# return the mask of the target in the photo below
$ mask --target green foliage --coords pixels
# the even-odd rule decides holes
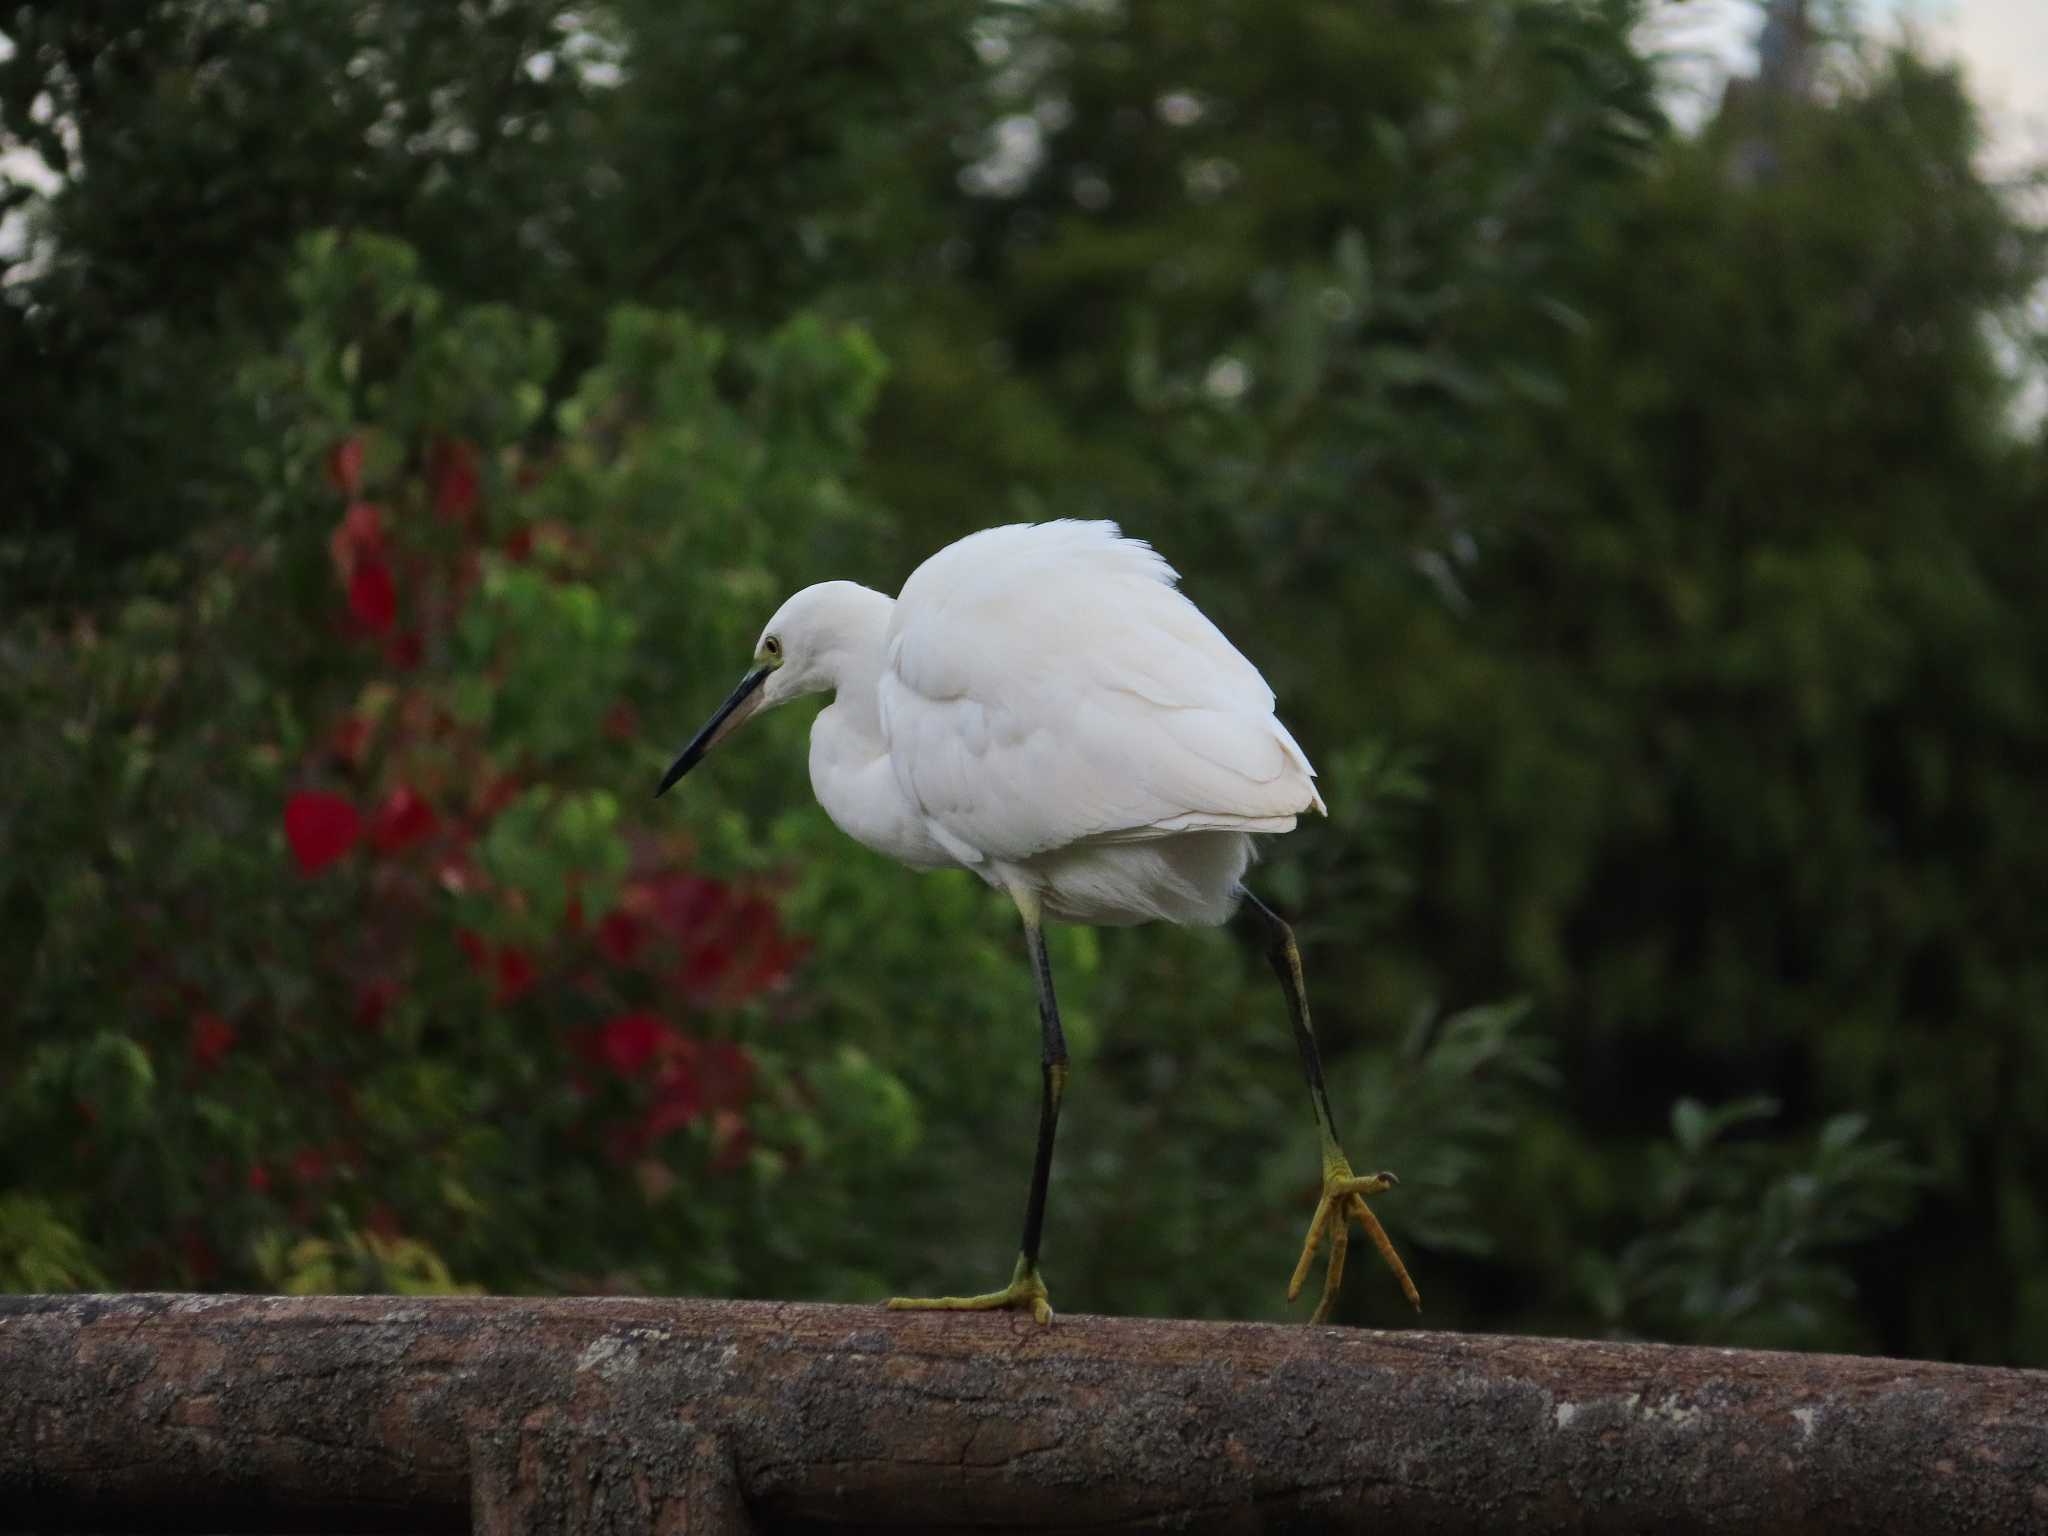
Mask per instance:
[[[629,616],[607,610],[597,592],[586,584],[554,580],[540,572],[514,566],[497,557],[485,557],[478,595],[465,609],[455,640],[462,664],[475,678],[488,680],[458,702],[464,722],[525,741],[541,761],[570,754],[598,732],[607,701],[616,698],[630,665],[634,626]]]
[[[1480,1188],[1504,1156],[1511,1154],[1519,1122],[1554,1089],[1557,1080],[1541,1042],[1529,1037],[1526,1003],[1475,1007],[1444,1019],[1419,1012],[1399,1050],[1381,1060],[1352,1063],[1344,1080],[1345,1098],[1362,1116],[1361,1144],[1374,1146],[1390,1166],[1414,1170],[1401,1181],[1403,1226],[1431,1248],[1484,1256],[1495,1251],[1495,1238],[1480,1215]]]
[[[1891,1230],[1900,1222],[1924,1176],[1895,1143],[1871,1141],[1865,1117],[1848,1113],[1828,1119],[1806,1147],[1736,1139],[1744,1128],[1776,1117],[1781,1107],[1765,1097],[1708,1109],[1696,1100],[1682,1099],[1672,1109],[1672,1142],[1654,1148],[1629,1215],[1638,1235],[1611,1261],[1589,1255],[1579,1280],[1609,1327],[1655,1337],[1790,1346],[1816,1338],[1857,1339],[1852,1310],[1857,1290],[1847,1270],[1829,1255]]]
[[[2021,526],[2037,472],[2004,426],[2009,395],[1987,344],[1987,317],[2010,313],[2038,278],[2038,243],[1969,170],[1975,139],[1956,83],[1907,57],[1886,61],[1832,104],[1780,107],[1776,176],[1748,183],[1729,169],[1755,129],[1737,115],[1670,151],[1575,247],[1589,319],[1562,359],[1571,408],[1526,421],[1491,481],[1491,551],[1460,578],[1470,608],[1407,716],[1439,743],[1440,871],[1428,894],[1444,964],[1479,988],[1530,988],[1557,1021],[1577,1115],[1632,1095],[1639,1121],[1681,1093],[1775,1092],[1814,1130],[1843,1113],[1865,1114],[1935,1174],[1949,1214],[1926,1217],[1865,1271],[1874,1304],[1915,1352],[2034,1360],[2048,1345],[2039,1313],[2011,1303],[2037,1255],[2000,1212],[2034,1200],[2032,1118],[1989,1109],[2048,1089],[2033,911],[2043,894],[2024,766],[2048,733],[2043,641]],[[1940,1232],[1967,1231],[1983,1262],[1951,1267]]]
[[[108,1282],[96,1264],[90,1247],[71,1226],[59,1219],[47,1202],[25,1195],[0,1196],[0,1291],[19,1293],[43,1293],[105,1289]]]
[[[324,1289],[446,1290],[464,1281],[722,1288],[735,1283],[750,1210],[810,1147],[901,1160],[917,1136],[902,1095],[842,1057],[825,1080],[847,1090],[826,1114],[810,1108],[801,1032],[759,1035],[796,952],[761,888],[686,875],[691,835],[618,788],[654,782],[663,754],[639,735],[630,707],[668,667],[621,593],[659,622],[654,589],[724,642],[744,632],[724,599],[756,550],[751,509],[763,492],[797,515],[859,516],[836,478],[875,378],[873,346],[843,328],[807,321],[749,348],[751,384],[712,379],[723,351],[715,333],[649,314],[622,316],[616,352],[562,410],[558,473],[531,459],[530,413],[494,411],[494,401],[537,399],[548,328],[499,309],[451,306],[422,281],[413,252],[388,240],[308,239],[290,286],[304,308],[281,349],[242,370],[272,446],[248,457],[253,515],[194,551],[211,562],[203,602],[131,601],[105,632],[42,636],[30,682],[49,711],[5,805],[10,839],[47,850],[8,882],[21,1057],[10,1075],[4,1161],[29,1191],[69,1190],[83,1214],[68,1225],[23,1196],[9,1208],[10,1273]],[[742,801],[697,800],[733,844],[767,841]],[[680,507],[700,543],[673,535]],[[94,1034],[74,1019],[125,1020]]]
[[[0,62],[0,142],[32,147],[67,183],[50,201],[0,169],[0,210],[27,214],[29,239],[0,253],[0,373],[65,380],[66,388],[16,393],[4,445],[13,518],[0,537],[0,594],[63,599],[126,589],[144,556],[174,549],[194,524],[233,511],[242,438],[233,406],[236,374],[297,312],[285,279],[299,238],[318,228],[401,234],[442,293],[547,315],[576,373],[602,355],[607,318],[621,300],[733,315],[751,326],[773,325],[826,279],[887,264],[916,224],[898,196],[904,145],[943,135],[966,104],[968,0],[896,0],[854,7],[808,0],[624,0],[593,6],[548,0],[424,7],[369,0],[294,0],[288,7],[191,0],[132,6],[22,0],[5,15],[11,55]],[[524,410],[531,402],[478,394],[476,410]]]
[[[657,807],[646,794],[790,589],[836,575],[890,589],[943,540],[1010,517],[1108,514],[1154,542],[1275,685],[1333,813],[1265,849],[1257,885],[1296,920],[1347,1147],[1403,1179],[1381,1205],[1438,1322],[2048,1361],[2048,1227],[2032,1172],[2048,1154],[2044,835],[2033,811],[2048,729],[2040,591],[2048,454],[2015,430],[2006,354],[2039,356],[2040,236],[1976,170],[1973,109],[1958,80],[1910,54],[1832,54],[1816,96],[1738,89],[1699,135],[1671,132],[1630,0],[1023,6],[941,1],[456,6],[16,5],[0,70],[0,143],[34,146],[63,179],[53,196],[10,182],[0,336],[10,520],[0,532],[0,721],[15,747],[0,802],[0,1284],[642,1290],[857,1299],[1000,1280],[1024,1187],[1038,1088],[1031,991],[1010,914],[965,874],[912,877],[842,839],[810,800],[797,710],[755,724]],[[1062,1308],[1271,1317],[1314,1192],[1313,1142],[1284,1012],[1249,935],[1059,931],[1052,949],[1076,1063],[1053,1190],[1047,1266]],[[1359,1264],[1352,1316],[1398,1322],[1399,1295]]]
[[[283,1233],[273,1232],[257,1237],[253,1249],[256,1268],[267,1287],[283,1295],[327,1295],[364,1292],[409,1295],[476,1294],[481,1288],[456,1284],[438,1255],[418,1241],[369,1233],[347,1233],[339,1240],[307,1238],[293,1242]]]
[[[1410,28],[1239,24],[1149,7],[1061,12],[1061,40],[1005,80],[1044,126],[1045,158],[1022,183],[983,200],[965,275],[987,368],[966,388],[955,357],[913,346],[879,432],[883,488],[938,539],[981,515],[929,467],[934,400],[978,396],[993,422],[958,417],[938,430],[1031,486],[1025,508],[1104,509],[1156,538],[1188,575],[1190,590],[1267,669],[1310,751],[1327,766],[1368,727],[1424,757],[1429,794],[1401,849],[1414,892],[1379,929],[1355,894],[1317,915],[1351,839],[1286,839],[1268,876],[1309,908],[1310,964],[1341,1050],[1434,1003],[1528,996],[1563,1097],[1522,1109],[1513,1150],[1476,1180],[1496,1265],[1491,1319],[1524,1326],[1588,1326],[1567,1276],[1676,1099],[1774,1092],[1796,1143],[1842,1114],[1863,1114],[1933,1174],[1939,1202],[1880,1201],[1887,1220],[1857,1227],[1859,1312],[1809,1308],[1802,1339],[1999,1359],[2043,1359],[2034,1190],[2045,979],[2030,931],[2048,858],[2024,809],[2047,722],[2037,613],[2039,451],[2015,437],[1990,331],[2037,337],[2022,308],[2042,273],[2040,238],[1974,170],[1975,124],[1957,80],[1907,55],[1836,61],[1827,98],[1732,106],[1695,141],[1667,136],[1617,10],[1507,5],[1426,11]],[[1005,431],[1026,420],[1053,449],[1004,460]],[[1415,1153],[1368,1153],[1416,1176]],[[1753,1312],[1754,1336],[1793,1336]]]

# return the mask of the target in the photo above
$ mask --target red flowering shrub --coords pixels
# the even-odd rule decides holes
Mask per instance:
[[[388,855],[398,853],[432,836],[439,822],[432,808],[410,785],[395,786],[373,816],[370,826],[370,839],[378,853]]]
[[[596,1054],[603,1063],[621,1076],[631,1076],[639,1072],[664,1044],[681,1039],[656,1013],[637,1011],[608,1020],[598,1032]]]
[[[360,835],[361,821],[352,803],[333,793],[302,791],[291,795],[284,806],[284,829],[301,875],[313,876],[351,852]]]
[[[715,1286],[741,1262],[739,1214],[821,1134],[819,1111],[859,1115],[879,1092],[814,1092],[779,1033],[803,942],[788,930],[766,870],[715,879],[698,866],[705,831],[734,823],[719,785],[653,805],[663,750],[640,731],[641,708],[675,681],[641,635],[695,623],[694,649],[743,655],[747,628],[667,507],[688,494],[724,550],[748,550],[751,503],[831,492],[831,459],[802,424],[743,416],[703,384],[717,357],[701,333],[669,317],[633,316],[554,430],[531,414],[550,361],[545,329],[499,311],[446,314],[417,286],[402,251],[360,238],[312,250],[299,286],[307,321],[252,383],[277,439],[255,497],[277,506],[272,537],[224,566],[204,612],[219,633],[111,677],[104,717],[150,719],[145,838],[89,974],[108,979],[103,1033],[53,1034],[45,1045],[62,1128],[15,1116],[0,1131],[70,1158],[43,1181],[121,1211],[97,1260],[117,1285],[420,1286],[454,1283]],[[867,365],[859,345],[806,331],[787,343],[833,364],[803,388],[847,411]],[[682,414],[621,437],[618,414],[657,399]],[[343,380],[340,353],[356,347],[385,373]],[[186,1092],[157,1090],[169,1059],[185,1063]],[[141,1143],[181,1149],[162,1163],[119,1153]],[[630,1219],[655,1201],[663,1220]]]
[[[369,633],[380,635],[390,631],[396,620],[398,603],[395,583],[389,568],[380,556],[371,554],[358,559],[349,578],[348,596],[350,613],[360,627]]]

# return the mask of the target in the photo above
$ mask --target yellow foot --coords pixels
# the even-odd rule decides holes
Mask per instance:
[[[1046,1286],[1035,1265],[1020,1256],[1011,1281],[1003,1290],[976,1296],[925,1298],[892,1298],[888,1304],[889,1309],[975,1310],[1028,1309],[1039,1324],[1049,1324],[1053,1315]]]
[[[1323,1292],[1310,1322],[1325,1322],[1339,1291],[1348,1250],[1351,1222],[1357,1219],[1399,1282],[1410,1304],[1420,1312],[1420,1296],[1385,1231],[1366,1203],[1366,1197],[1387,1191],[1399,1181],[1389,1172],[1357,1177],[1340,1151],[1325,1157],[1324,1187],[1286,1294],[1289,1301],[1295,1300],[1304,1286],[1314,1256],[1327,1235],[1331,1244]]]

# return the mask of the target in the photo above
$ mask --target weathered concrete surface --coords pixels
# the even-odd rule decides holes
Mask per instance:
[[[0,1528],[138,1528],[689,1532],[842,1528],[1434,1532],[1551,1531],[1939,1532],[2048,1530],[2048,1374],[1866,1359],[1426,1333],[1063,1318],[1046,1330],[1016,1316],[897,1313],[865,1308],[685,1301],[118,1296],[0,1299]]]

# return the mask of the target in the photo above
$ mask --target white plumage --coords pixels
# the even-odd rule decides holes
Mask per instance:
[[[1176,587],[1176,573],[1153,549],[1106,522],[1059,521],[985,529],[937,552],[912,574],[896,600],[843,581],[808,588],[788,600],[762,633],[763,654],[782,658],[761,689],[763,706],[829,687],[838,695],[814,725],[809,767],[817,798],[843,831],[872,849],[916,867],[967,866],[998,887],[1035,891],[1048,917],[1095,924],[1220,923],[1230,914],[1255,834],[1291,831],[1300,812],[1323,809],[1307,758],[1273,713],[1274,694],[1258,671]]]
[[[1255,834],[1292,831],[1301,812],[1324,809],[1308,759],[1273,712],[1274,696],[1261,674],[1176,587],[1177,573],[1144,542],[1124,538],[1110,522],[1061,521],[986,529],[937,552],[913,573],[896,599],[843,580],[805,588],[783,604],[760,636],[751,670],[667,771],[663,793],[751,713],[812,692],[834,692],[812,727],[809,762],[814,793],[835,824],[864,845],[913,867],[966,867],[1013,897],[1023,921],[1039,999],[1042,1081],[1040,1130],[1017,1267],[1004,1289],[972,1297],[898,1298],[892,1306],[953,1309],[1028,1308],[1043,1323],[1052,1312],[1038,1260],[1053,1146],[1069,1066],[1042,925],[1047,918],[1094,924],[1221,924],[1238,904]],[[1363,1222],[1415,1305],[1420,1299],[1365,1200],[1393,1186],[1391,1174],[1355,1175],[1337,1139],[1307,1010],[1298,949],[1284,920],[1251,899],[1269,934],[1269,956],[1286,995],[1322,1144],[1323,1191],[1288,1292],[1293,1298],[1325,1236],[1331,1256],[1316,1320],[1327,1316],[1341,1278],[1350,1222]]]

